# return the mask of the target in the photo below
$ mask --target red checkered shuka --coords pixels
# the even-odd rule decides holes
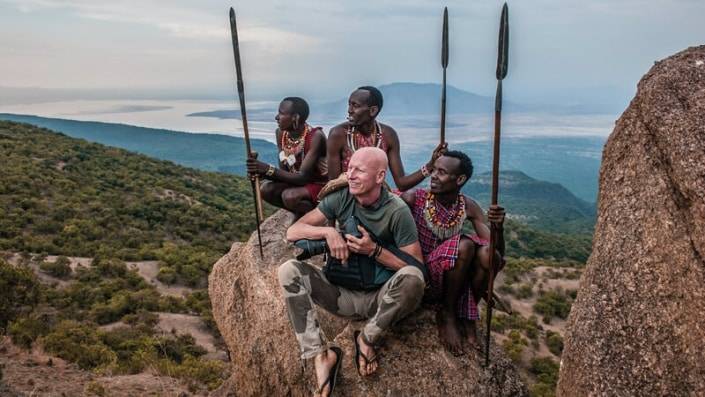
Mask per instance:
[[[461,234],[457,234],[445,240],[439,240],[427,225],[424,216],[424,210],[427,192],[423,189],[416,189],[415,202],[412,212],[417,228],[425,263],[431,276],[431,285],[430,292],[434,301],[440,300],[443,290],[443,274],[454,267],[458,257],[459,245]],[[469,287],[463,293],[458,302],[458,317],[464,319],[475,320],[479,319],[479,313]],[[436,205],[437,216],[442,220],[447,220],[453,215],[449,210],[440,205]],[[464,234],[478,245],[489,245],[488,241],[481,238],[475,234]]]

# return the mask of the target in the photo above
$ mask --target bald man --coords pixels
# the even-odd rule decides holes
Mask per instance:
[[[336,315],[358,319],[370,318],[362,330],[355,332],[356,365],[361,376],[368,376],[377,370],[378,360],[375,348],[384,332],[399,320],[417,308],[422,299],[425,283],[423,271],[399,257],[408,255],[422,264],[422,253],[412,215],[407,205],[398,197],[389,193],[382,185],[386,175],[387,157],[383,150],[371,147],[358,149],[350,159],[347,172],[349,186],[325,197],[315,209],[302,217],[287,230],[287,239],[292,242],[300,239],[326,240],[331,256],[344,264],[355,255],[374,257],[376,261],[375,279],[386,276],[386,281],[374,290],[351,290],[329,281],[322,270],[305,262],[294,260],[287,261],[279,267],[279,278],[288,311],[304,360],[313,358],[319,389],[317,395],[326,396],[332,392],[342,354],[339,348],[328,345],[320,327],[313,303]],[[341,225],[354,215],[376,236],[377,244],[365,228],[360,227],[361,239],[348,234],[344,238],[338,230],[327,225],[334,219]],[[396,256],[390,249],[403,252]]]

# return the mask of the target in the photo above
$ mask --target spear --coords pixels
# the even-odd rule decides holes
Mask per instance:
[[[242,75],[242,71],[236,22],[235,10],[231,7],[229,13],[231,32],[235,65],[236,66],[237,86],[242,121],[247,154],[248,158],[253,157],[250,141],[246,113],[244,87]],[[263,219],[263,209],[261,195],[259,188],[259,178],[256,176],[250,179],[254,198],[255,198],[255,216],[260,255],[263,259],[263,251],[260,227],[260,220]]]
[[[443,16],[442,45],[442,51],[441,60],[443,71],[442,93],[441,104],[441,115],[440,138],[440,142],[442,145],[445,141],[446,111],[446,71],[448,64],[449,55],[448,34],[448,10],[445,6]]]
[[[498,188],[500,145],[501,120],[502,102],[502,80],[506,77],[508,66],[508,45],[509,37],[508,14],[508,5],[504,3],[501,14],[496,75],[497,85],[495,104],[493,160],[492,177],[492,182],[491,205],[497,205],[498,199]],[[496,264],[495,249],[496,244],[499,238],[499,231],[495,223],[490,223],[490,229],[491,233],[490,238],[490,252],[491,254],[487,295],[487,320],[485,354],[485,366],[489,366],[489,353],[492,311],[494,303],[493,298],[493,288]]]

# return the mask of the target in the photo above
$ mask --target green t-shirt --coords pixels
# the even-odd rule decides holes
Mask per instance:
[[[339,225],[343,225],[353,214],[378,238],[383,245],[393,245],[397,247],[402,247],[418,242],[418,235],[415,223],[410,209],[402,199],[390,193],[384,187],[378,201],[367,207],[359,205],[346,187],[327,196],[319,203],[318,208],[328,220],[337,220]],[[382,283],[391,277],[394,271],[378,264],[375,273],[375,282]]]

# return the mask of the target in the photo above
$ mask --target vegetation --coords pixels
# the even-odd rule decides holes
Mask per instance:
[[[546,331],[545,341],[549,351],[555,355],[560,357],[562,353],[564,345],[563,344],[563,339],[560,334],[550,331]]]
[[[16,318],[21,315],[31,312],[39,300],[40,287],[35,275],[30,269],[24,268],[17,268],[11,265],[4,260],[0,259],[0,331],[5,331],[8,324]]]
[[[529,371],[532,374],[536,377],[537,381],[530,389],[530,393],[532,397],[551,397],[555,395],[555,390],[558,379],[559,365],[553,359],[546,357],[541,358],[535,358],[531,360]]]
[[[544,323],[549,323],[554,316],[561,319],[566,319],[570,311],[573,299],[570,295],[561,289],[557,289],[541,292],[539,297],[533,307],[534,312],[543,315],[543,319]]]
[[[52,262],[43,261],[40,265],[40,269],[50,275],[57,278],[64,279],[70,276],[72,271],[70,265],[70,261],[67,257],[63,256],[59,256],[56,261]]]
[[[231,242],[247,238],[254,225],[249,182],[242,178],[190,169],[116,149],[71,138],[36,127],[0,121],[0,156],[4,159],[0,171],[0,249],[11,249],[15,251],[42,252],[58,255],[115,257],[124,260],[160,260],[169,269],[162,273],[171,275],[170,281],[202,286],[212,264],[229,249]],[[61,270],[44,265],[48,272]]]

